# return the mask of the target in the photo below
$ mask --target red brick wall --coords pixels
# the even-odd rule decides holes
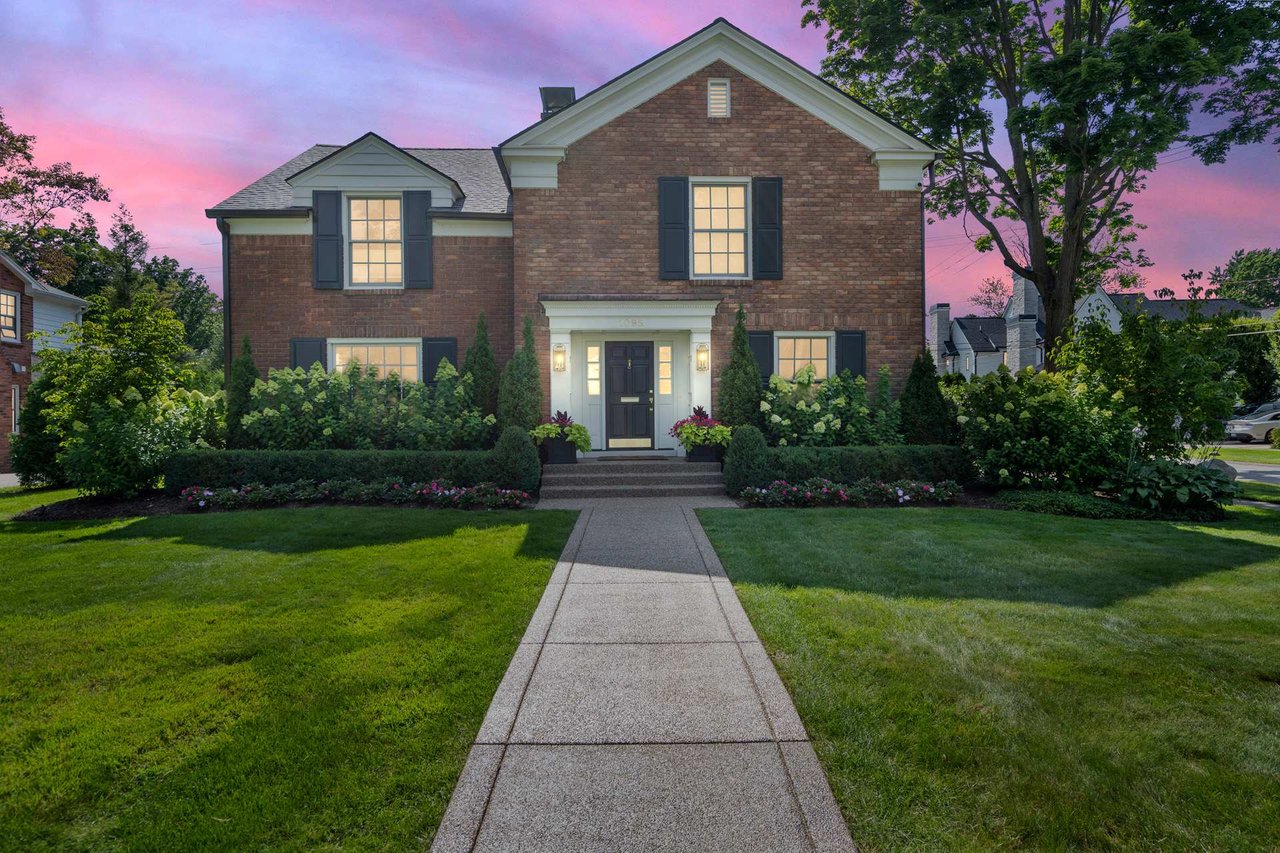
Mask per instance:
[[[0,342],[0,473],[10,473],[12,469],[9,456],[10,446],[9,436],[14,422],[12,389],[14,385],[20,386],[23,401],[25,401],[26,387],[31,380],[32,343],[26,339],[33,326],[33,304],[31,298],[23,293],[23,283],[6,267],[0,264],[0,289],[16,293],[20,301],[19,329],[22,340],[18,343]],[[13,367],[14,363],[22,365],[26,370],[18,374]]]
[[[539,317],[544,383],[549,383],[546,326],[537,298],[544,293],[658,294],[695,292],[706,298],[723,297],[713,329],[713,378],[729,352],[734,312],[739,301],[747,307],[749,328],[780,331],[866,330],[869,373],[888,363],[898,389],[904,384],[911,362],[923,346],[923,295],[921,291],[919,192],[880,190],[870,150],[723,63],[713,64],[572,145],[560,165],[557,190],[521,189],[515,190],[515,333],[525,313]],[[781,176],[783,180],[784,280],[755,282],[660,281],[657,276],[657,177],[662,176]],[[706,78],[729,77],[732,89],[732,116],[726,120],[706,117]]]
[[[238,354],[243,337],[248,335],[260,370],[289,366],[291,337],[457,337],[459,361],[472,342],[477,315],[483,310],[499,366],[510,357],[511,321],[512,239],[485,237],[434,237],[434,288],[405,290],[317,290],[311,286],[312,266],[311,236],[307,235],[285,236],[231,235],[231,331],[233,352]]]

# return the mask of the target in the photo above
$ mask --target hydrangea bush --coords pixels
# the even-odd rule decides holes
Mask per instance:
[[[488,484],[467,487],[455,486],[445,480],[435,480],[425,483],[410,483],[394,480],[372,483],[355,480],[337,480],[321,481],[304,480],[276,485],[249,484],[237,487],[213,488],[190,486],[181,491],[179,499],[191,511],[247,509],[297,503],[380,504],[461,509],[516,509],[528,505],[532,499],[529,493],[520,490],[504,489]]]
[[[760,405],[763,429],[769,444],[776,446],[833,446],[878,445],[902,443],[898,431],[897,404],[892,401],[887,370],[878,376],[874,404],[868,393],[866,380],[846,371],[819,381],[812,365],[806,365],[789,381],[775,374],[771,378]]]
[[[841,484],[822,478],[814,478],[795,484],[777,479],[766,487],[745,489],[740,496],[750,506],[763,507],[890,506],[927,505],[943,505],[953,503],[961,493],[961,488],[954,480],[935,483],[903,480],[890,482],[865,480],[850,484]]]

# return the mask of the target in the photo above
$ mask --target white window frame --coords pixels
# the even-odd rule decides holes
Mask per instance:
[[[751,280],[753,272],[752,208],[751,177],[722,177],[701,176],[688,178],[688,229],[688,267],[691,280]],[[695,228],[694,223],[694,188],[699,185],[739,185],[744,187],[744,247],[745,259],[744,274],[696,274],[694,263]]]
[[[7,343],[22,343],[22,337],[21,319],[22,305],[22,295],[19,291],[6,290],[0,290],[1,294],[12,296],[14,300],[14,335],[11,337],[0,331],[0,341]]]
[[[404,248],[405,232],[404,200],[402,192],[361,192],[343,192],[344,288],[351,290],[404,290],[405,266]],[[397,283],[354,283],[352,274],[353,254],[352,250],[351,207],[351,200],[386,200],[393,199],[400,201],[401,249],[401,281]]]
[[[425,382],[423,374],[423,343],[422,338],[327,338],[326,343],[326,354],[330,372],[336,372],[336,346],[415,346],[418,354],[418,382]],[[404,378],[400,377],[403,383]]]
[[[775,331],[773,339],[773,374],[781,377],[780,366],[780,350],[779,339],[784,338],[807,338],[816,339],[823,338],[827,340],[827,374],[828,378],[836,373],[835,366],[835,331]],[[789,377],[782,377],[790,381],[794,381]]]
[[[708,118],[728,118],[732,116],[732,90],[730,78],[709,78],[707,85],[707,114]],[[716,84],[723,84],[725,92],[725,111],[724,115],[715,115],[712,110],[711,91]]]

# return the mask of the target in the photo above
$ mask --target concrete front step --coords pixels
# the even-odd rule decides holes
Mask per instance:
[[[690,484],[673,484],[669,481],[652,484],[641,484],[617,482],[606,485],[548,485],[544,483],[540,491],[540,499],[580,499],[618,497],[630,498],[655,497],[713,496],[725,494],[725,488],[722,482],[714,482]]]
[[[612,475],[623,476],[635,473],[663,473],[720,471],[720,463],[692,463],[676,458],[650,460],[599,460],[593,459],[583,460],[573,465],[543,465],[543,475],[563,470],[608,472]]]
[[[637,485],[657,485],[668,483],[675,485],[716,484],[724,482],[719,470],[704,470],[660,472],[633,472],[623,473],[612,470],[604,471],[594,470],[586,466],[549,466],[543,469],[542,487],[573,485],[606,485],[622,483]]]

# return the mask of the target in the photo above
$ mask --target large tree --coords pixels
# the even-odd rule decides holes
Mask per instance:
[[[1120,268],[1141,263],[1129,200],[1157,164],[1157,157],[1178,142],[1195,143],[1190,119],[1209,93],[1217,96],[1209,108],[1229,112],[1232,93],[1258,81],[1257,65],[1277,58],[1267,48],[1280,34],[1280,5],[1231,0],[805,0],[805,23],[828,28],[824,75],[885,115],[922,135],[943,152],[926,203],[939,217],[964,216],[976,223],[976,248],[998,251],[1008,269],[1034,281],[1044,301],[1050,358],[1070,319],[1076,296]],[[1202,154],[1208,161],[1245,136],[1223,133]]]
[[[1280,305],[1280,249],[1257,249],[1249,251],[1237,250],[1225,266],[1215,268],[1210,275],[1210,281],[1218,296],[1235,299],[1246,304],[1259,307],[1272,307]]]

